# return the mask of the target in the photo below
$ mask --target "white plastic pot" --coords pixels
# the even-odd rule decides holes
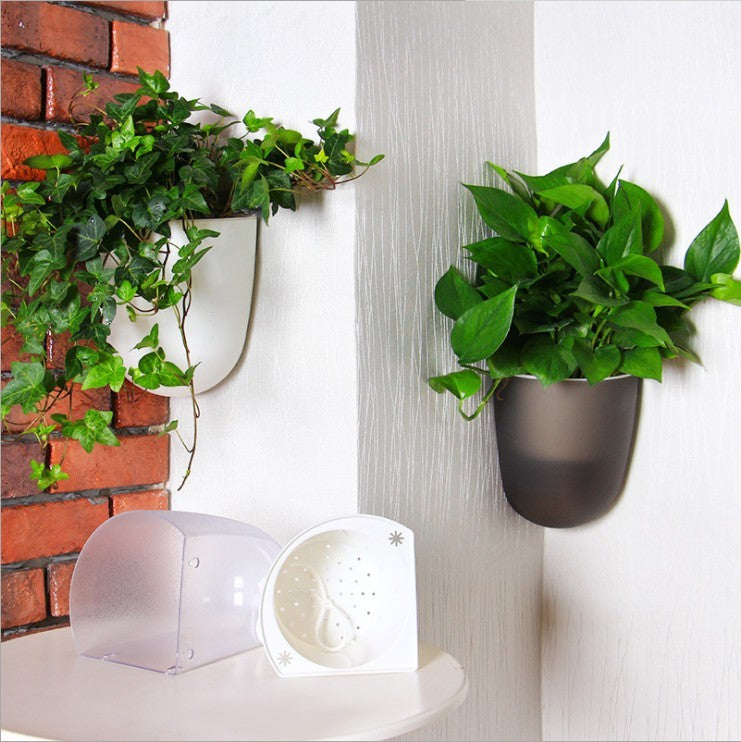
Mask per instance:
[[[376,516],[359,515],[329,521],[309,529],[292,540],[276,558],[268,575],[262,595],[259,632],[271,664],[279,675],[286,676],[414,671],[418,666],[414,533],[397,522]]]
[[[191,364],[199,363],[194,376],[195,392],[206,391],[222,381],[236,365],[244,346],[250,314],[254,277],[257,230],[257,218],[252,216],[200,220],[193,222],[198,228],[219,231],[219,237],[205,240],[201,247],[213,246],[193,269],[192,301],[186,320],[186,327]],[[119,351],[127,368],[137,366],[139,359],[152,349],[134,349],[135,345],[150,332],[154,324],[159,325],[159,340],[168,360],[184,369],[188,366],[174,310],[169,308],[152,315],[137,316],[136,322],[131,322],[125,311],[119,310],[111,326],[110,342]],[[151,393],[170,397],[189,396],[189,387],[178,387],[160,387]],[[172,234],[171,240],[174,245],[186,244],[186,239],[181,221],[169,222]]]

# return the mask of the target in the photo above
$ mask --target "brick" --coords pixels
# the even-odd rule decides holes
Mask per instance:
[[[169,494],[167,490],[163,489],[149,490],[118,494],[111,497],[112,515],[133,510],[169,510]]]
[[[30,478],[31,470],[30,463],[32,459],[42,462],[46,459],[46,452],[34,441],[4,441],[0,451],[2,462],[2,471],[1,494],[3,499],[21,497],[39,493],[36,485]]]
[[[70,474],[69,479],[59,482],[52,487],[52,491],[65,492],[115,487],[156,484],[167,481],[169,473],[169,436],[145,435],[120,437],[121,446],[115,447],[96,445],[89,455],[76,441],[60,439],[50,440],[50,463],[61,463],[66,444],[66,456],[61,466]]]
[[[102,0],[96,1],[90,0],[81,4],[105,9],[114,12],[118,12],[151,20],[157,20],[166,17],[166,4],[164,1],[160,2],[152,2],[132,0],[122,0],[118,1],[106,0]]]
[[[72,576],[75,566],[77,560],[66,560],[68,561],[58,562],[48,565],[47,570],[50,614],[55,617],[60,617],[69,615],[69,593]]]
[[[138,66],[151,73],[159,69],[165,76],[169,76],[169,36],[166,30],[120,21],[112,21],[112,36],[111,71],[120,73],[136,75]]]
[[[46,55],[59,59],[69,60],[101,68],[107,67],[109,58],[109,22],[93,14],[53,3],[41,2],[21,2],[5,0],[2,4],[2,40],[3,46]]]
[[[47,615],[43,571],[39,569],[5,572],[2,576],[2,628],[5,629],[37,622],[45,619]]]
[[[9,325],[2,327],[1,363],[2,371],[10,371],[12,363],[16,361],[27,362],[30,358],[29,354],[22,354],[21,350],[23,343],[23,338]]]
[[[40,129],[14,124],[2,124],[2,178],[10,180],[42,180],[46,177],[44,171],[30,168],[23,164],[24,160],[31,156],[39,154],[56,154],[66,152],[55,131]]]
[[[53,403],[46,414],[47,424],[55,424],[51,418],[53,414],[62,413],[67,415],[69,419],[74,420],[81,419],[89,409],[108,411],[111,406],[110,391],[106,388],[83,390],[79,384],[73,384],[72,389],[72,394]],[[19,404],[11,408],[4,421],[5,430],[12,434],[22,434],[36,416],[32,414],[24,414]]]
[[[89,120],[89,115],[99,109],[104,109],[106,103],[112,100],[114,95],[121,93],[134,93],[139,87],[138,83],[130,82],[116,78],[97,76],[93,78],[100,84],[95,92],[87,96],[78,98],[71,113],[69,109],[73,96],[83,88],[81,72],[71,69],[50,66],[46,68],[46,103],[45,116],[47,120],[70,122],[74,116],[75,121]]]
[[[126,381],[120,392],[114,395],[113,406],[114,414],[113,423],[116,428],[135,427],[143,427],[164,424],[169,418],[169,398],[151,393],[137,387],[128,381]]]
[[[84,339],[78,340],[73,343],[69,341],[69,332],[59,334],[55,335],[51,333],[47,334],[46,345],[47,368],[54,369],[60,369],[64,368],[66,355],[69,350],[74,346],[78,345],[94,347],[93,341]],[[77,284],[82,297],[86,297],[89,293],[92,287],[86,284]]]
[[[29,120],[38,120],[41,115],[41,67],[25,64],[14,60],[2,59],[1,76],[2,115]]]
[[[107,499],[101,498],[92,501],[85,498],[35,504],[4,507],[2,521],[2,563],[9,563],[79,552],[88,538],[96,528],[108,518],[109,510]]]

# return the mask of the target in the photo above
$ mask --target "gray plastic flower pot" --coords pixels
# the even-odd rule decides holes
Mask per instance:
[[[640,378],[625,375],[610,378],[591,387],[584,379],[569,379],[544,388],[535,377],[519,376],[510,378],[497,394],[494,403],[499,464],[505,494],[511,506],[527,520],[543,526],[561,528],[580,525],[600,517],[612,507],[621,491],[631,454],[639,400]]]

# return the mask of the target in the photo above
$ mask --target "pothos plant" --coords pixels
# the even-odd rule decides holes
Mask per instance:
[[[741,305],[741,283],[732,276],[739,260],[739,239],[726,202],[688,247],[682,268],[662,263],[660,256],[664,233],[664,218],[654,199],[642,188],[617,176],[605,187],[594,168],[609,148],[609,135],[592,154],[540,176],[531,176],[487,163],[511,190],[467,184],[483,221],[495,234],[463,247],[476,268],[473,282],[452,266],[437,282],[434,295],[437,308],[453,321],[449,341],[462,369],[427,381],[437,393],[450,392],[458,399],[459,412],[470,421],[479,414],[505,379],[522,373],[536,376],[545,387],[567,378],[584,378],[592,385],[619,373],[661,381],[663,361],[679,356],[698,361],[686,342],[692,331],[686,317],[692,306],[709,297]],[[472,414],[464,412],[463,401],[479,393],[485,380],[490,385]]]
[[[161,71],[150,75],[139,68],[139,88],[135,93],[118,95],[84,122],[76,123],[76,133],[58,131],[65,154],[31,156],[25,164],[47,171],[44,181],[2,185],[3,255],[3,319],[22,339],[24,360],[12,363],[12,377],[2,392],[2,417],[5,422],[16,404],[30,420],[21,434],[34,435],[44,447],[53,434],[76,439],[89,453],[96,444],[119,445],[111,428],[112,412],[92,409],[75,421],[61,411],[77,383],[84,390],[106,387],[119,392],[127,375],[143,389],[176,386],[189,386],[194,420],[192,441],[181,440],[191,454],[183,482],[187,479],[196,449],[198,408],[193,385],[194,369],[188,350],[187,323],[194,269],[208,249],[203,242],[219,233],[195,226],[196,217],[226,216],[255,211],[266,221],[281,208],[295,210],[299,193],[328,190],[358,177],[383,158],[382,154],[362,163],[350,152],[351,133],[338,127],[339,108],[326,118],[314,119],[318,134],[314,140],[249,111],[240,119],[217,105],[206,105],[173,92]],[[110,324],[118,311],[130,316],[174,310],[188,364],[181,368],[167,358],[158,341],[158,324],[136,347],[148,350],[135,367],[126,369],[117,349],[109,343]],[[67,477],[62,465],[33,461],[31,475],[41,490]],[[67,335],[70,345],[61,368],[52,368],[47,359],[47,335]],[[188,242],[178,246],[171,242],[170,220],[182,220]],[[84,75],[84,87],[73,100],[70,109],[98,86],[89,75]],[[211,123],[191,120],[196,111],[216,114]],[[162,432],[178,431],[174,420]]]

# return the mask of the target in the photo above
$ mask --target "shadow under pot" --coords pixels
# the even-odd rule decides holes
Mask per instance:
[[[543,526],[560,528],[577,526],[598,518],[611,508],[621,491],[630,459],[636,423],[640,385],[639,377],[625,375],[609,378],[593,386],[583,379],[568,379],[545,388],[534,376],[516,376],[507,380],[495,396],[495,417],[499,463],[505,495],[511,506],[527,520]]]

